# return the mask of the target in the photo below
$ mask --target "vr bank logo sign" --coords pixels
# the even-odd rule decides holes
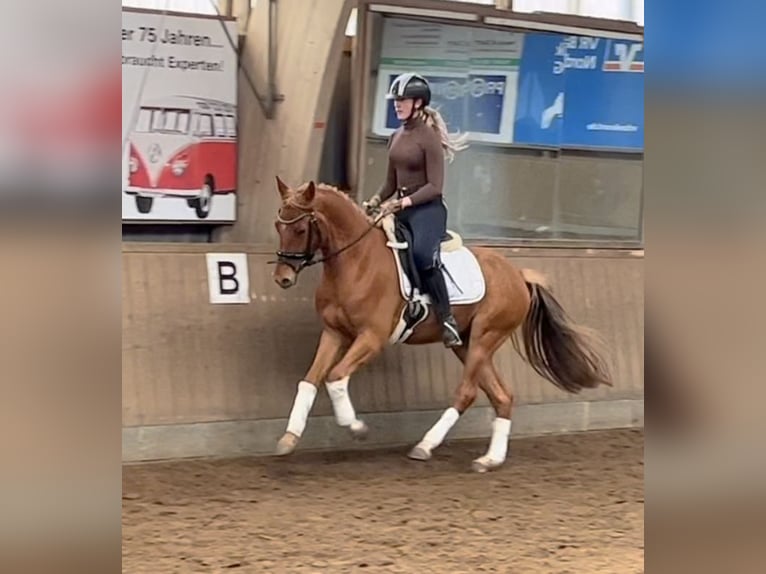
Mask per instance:
[[[644,72],[644,62],[643,43],[631,43],[608,40],[606,48],[606,53],[602,69],[609,72]]]

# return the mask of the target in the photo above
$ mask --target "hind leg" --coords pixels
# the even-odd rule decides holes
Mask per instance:
[[[487,395],[496,413],[492,428],[492,435],[489,447],[485,454],[473,461],[472,467],[474,471],[482,473],[500,467],[506,460],[508,446],[511,427],[511,413],[513,401],[513,395],[507,391],[490,359],[482,370],[480,384],[482,389]]]
[[[487,453],[473,461],[472,467],[474,471],[482,473],[497,468],[503,464],[506,460],[511,424],[511,414],[513,402],[513,396],[503,383],[492,362],[492,358],[504,339],[502,335],[494,336],[488,332],[482,339],[485,345],[489,343],[490,347],[487,358],[481,365],[478,372],[478,384],[488,397],[496,413],[496,417],[492,426],[492,437]],[[468,350],[463,347],[453,349],[457,357],[465,364],[468,356]]]
[[[478,391],[478,375],[485,360],[485,354],[480,348],[474,349],[455,348],[455,351],[464,355],[464,368],[462,380],[457,389],[453,406],[444,411],[441,417],[428,431],[423,438],[407,455],[411,458],[417,460],[429,460],[434,449],[438,447],[459,418],[474,402]]]

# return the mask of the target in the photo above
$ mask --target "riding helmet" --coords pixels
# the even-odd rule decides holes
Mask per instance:
[[[405,73],[396,77],[393,81],[386,96],[387,99],[407,98],[418,99],[423,99],[423,106],[429,106],[431,98],[431,91],[428,81],[421,75],[414,73]]]

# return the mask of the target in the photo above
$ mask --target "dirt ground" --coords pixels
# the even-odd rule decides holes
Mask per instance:
[[[205,572],[236,573],[386,572],[437,573],[501,572],[508,573],[633,574],[643,572],[643,432],[636,429],[512,440],[507,465],[500,470],[481,476],[470,471],[471,460],[485,452],[487,441],[445,443],[428,463],[411,461],[405,457],[406,449],[324,454],[297,454],[287,459],[262,458],[178,462],[125,467],[123,474],[123,572],[152,574]]]

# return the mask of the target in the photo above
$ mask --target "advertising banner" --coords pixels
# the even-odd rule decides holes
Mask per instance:
[[[515,123],[515,143],[581,148],[643,149],[643,75],[644,67],[642,43],[591,37],[565,36],[554,34],[535,33],[526,35],[520,71]]]
[[[515,104],[515,87],[521,50],[522,35],[464,27],[434,24],[391,18],[385,20],[373,121],[373,132],[379,135],[388,135],[400,125],[395,116],[392,103],[384,98],[394,78],[401,73],[416,72],[427,78],[432,88],[432,106],[442,114],[451,132],[467,132],[473,141],[508,142],[513,136],[513,111]]]
[[[524,34],[482,29],[472,29],[470,49],[468,85],[466,91],[465,102],[468,121],[466,129],[475,141],[502,143],[513,140],[513,120],[516,101],[519,65],[522,52]]]
[[[643,43],[599,38],[570,37],[569,45],[577,47],[568,47],[563,58],[576,65],[567,66],[562,145],[572,147],[597,147],[631,149],[639,150],[643,148],[644,132],[644,73]]]
[[[643,44],[639,42],[546,33],[520,33],[406,20],[399,18],[385,18],[372,124],[374,133],[387,136],[400,125],[385,94],[394,78],[403,72],[419,72],[430,81],[433,93],[432,104],[442,113],[450,131],[468,132],[470,141],[577,148],[643,149]]]
[[[237,54],[232,45],[236,46],[237,32],[235,21],[206,16],[165,14],[161,12],[122,9],[123,149],[123,221],[233,222],[236,217],[237,159]]]
[[[551,146],[558,147],[561,143],[563,124],[565,79],[556,54],[557,48],[561,41],[561,36],[550,34],[529,34],[525,39],[524,53],[520,67],[514,129],[514,142],[520,143]]]

